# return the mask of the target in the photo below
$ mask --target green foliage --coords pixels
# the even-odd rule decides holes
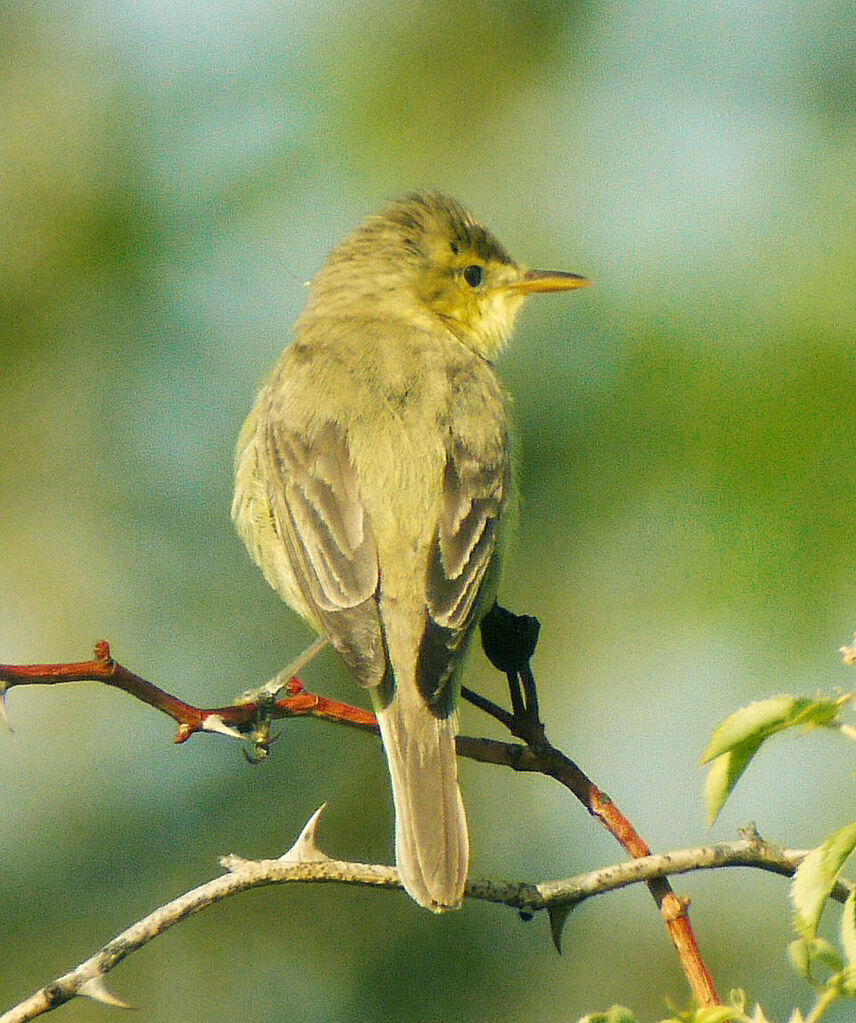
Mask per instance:
[[[686,1011],[678,1012],[674,1015],[660,1021],[660,1023],[724,1023],[738,1019],[733,1008],[728,1006],[715,1006],[706,1008],[692,1008]]]
[[[806,1022],[817,1023],[832,1004],[841,999],[856,997],[856,888],[851,888],[842,912],[839,931],[841,951],[817,933],[822,911],[839,882],[845,864],[856,848],[856,825],[856,821],[843,825],[806,855],[795,873],[791,888],[794,927],[799,936],[787,948],[792,969],[816,990],[816,1002]],[[737,781],[763,743],[773,735],[790,728],[799,727],[806,731],[819,727],[834,728],[851,740],[856,738],[853,726],[841,721],[842,710],[852,701],[854,693],[835,698],[817,698],[778,696],[755,702],[733,713],[716,728],[705,751],[703,762],[711,764],[705,784],[705,794],[709,820],[713,822]],[[759,1023],[765,1018],[758,1006],[751,1017],[745,1013],[745,1004],[738,1004],[732,992],[732,1015],[722,1018]],[[803,1023],[804,1016],[795,1008],[788,1023]]]
[[[788,957],[793,970],[815,990],[815,1004],[807,1017],[794,1007],[787,1023],[819,1023],[830,1007],[843,999],[856,999],[856,886],[852,885],[843,907],[839,928],[840,949],[817,932],[823,908],[840,884],[843,867],[856,848],[856,820],[837,829],[803,859],[795,873],[790,891],[794,909],[793,924],[798,936],[788,947]],[[854,727],[842,721],[842,712],[855,695],[851,693],[835,698],[777,696],[751,703],[730,715],[717,726],[706,747],[702,762],[711,764],[704,787],[709,820],[714,821],[723,804],[755,754],[769,737],[795,726],[806,732],[818,727],[833,728],[848,739],[856,739]],[[727,1005],[674,1011],[663,1023],[772,1023],[758,1004],[750,1009],[743,990],[731,990]],[[616,1005],[605,1012],[587,1015],[578,1023],[635,1023],[636,1017],[628,1010]],[[853,660],[850,649],[844,651],[849,663]]]
[[[839,829],[806,856],[796,873],[791,892],[794,908],[794,925],[800,935],[788,948],[789,959],[796,972],[816,989],[817,1003],[811,1019],[818,1019],[826,1006],[842,998],[856,998],[856,887],[851,890],[844,904],[839,929],[842,955],[833,944],[816,934],[821,913],[840,876],[845,863],[856,847],[856,821]]]
[[[726,1005],[701,1008],[693,1006],[685,1010],[674,1009],[672,1015],[657,1022],[659,1023],[730,1023],[771,1023],[758,1004],[749,1012],[745,993],[741,990],[732,990]],[[577,1023],[638,1023],[637,1018],[631,1010],[621,1006],[613,1006],[604,1012],[590,1014],[580,1019]],[[790,1023],[797,1023],[797,1019],[792,1017]]]
[[[773,735],[790,728],[841,727],[840,715],[843,705],[851,699],[852,694],[837,699],[778,696],[754,702],[736,711],[717,726],[706,748],[702,762],[711,764],[705,783],[705,800],[709,825],[713,824],[726,800],[746,768],[763,743]]]
[[[577,1023],[637,1023],[637,1019],[632,1011],[622,1006],[614,1005],[605,1011],[588,1014],[580,1019]]]
[[[841,926],[841,943],[850,966],[856,964],[856,887],[850,893],[846,901],[842,915]]]
[[[837,951],[829,941],[818,937],[805,937],[794,940],[788,947],[788,957],[794,970],[805,980],[816,987],[822,986],[832,977],[840,973],[844,969],[844,965]],[[819,970],[826,974],[826,978],[821,978],[817,975]]]
[[[808,854],[799,867],[794,878],[791,893],[795,911],[795,927],[804,937],[815,938],[822,910],[843,868],[845,862],[856,846],[856,821],[843,827],[831,835],[819,846]]]

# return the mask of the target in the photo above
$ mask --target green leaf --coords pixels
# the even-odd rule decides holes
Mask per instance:
[[[841,941],[849,966],[856,966],[856,887],[850,893],[844,905],[840,927]]]
[[[711,1006],[706,1009],[689,1009],[667,1019],[658,1021],[660,1023],[725,1023],[739,1017],[739,1012],[731,1006]]]
[[[799,938],[790,942],[787,948],[787,953],[792,967],[799,976],[805,980],[811,980],[810,965],[810,957],[808,948],[807,939]]]
[[[836,975],[841,973],[844,968],[844,964],[838,951],[831,943],[821,938],[813,938],[811,942],[811,950],[812,966],[816,965],[827,971],[829,975]]]
[[[667,1019],[660,1020],[659,1023],[725,1023],[741,1016],[741,1010],[733,1005],[728,1006],[716,1006],[701,1008],[695,1006],[683,1011],[675,1010],[675,1014]],[[673,1010],[675,1006],[669,1005]]]
[[[722,807],[763,740],[759,740],[754,745],[746,744],[742,747],[717,756],[710,766],[704,784],[704,795],[708,825],[712,827]]]
[[[814,937],[823,907],[839,876],[845,862],[856,846],[856,822],[852,822],[833,833],[819,846],[808,854],[798,868],[791,886],[791,896],[795,911],[794,923],[798,932],[807,937]]]
[[[693,1019],[693,1023],[725,1023],[734,1019],[734,1009],[726,1006],[716,1006],[706,1008],[698,1009]]]
[[[841,994],[846,997],[852,998],[856,997],[856,966],[851,965],[845,969],[838,979],[840,988]]]
[[[822,985],[826,980],[815,976],[815,968],[819,966],[829,975],[839,974],[843,969],[843,963],[836,949],[825,939],[814,937],[807,937],[793,940],[788,947],[788,956],[793,967],[800,976],[814,986]]]
[[[605,1012],[589,1014],[579,1019],[578,1023],[637,1023],[636,1016],[628,1009],[622,1006],[614,1005]]]
[[[840,712],[840,702],[832,699],[796,697],[782,695],[751,703],[731,714],[716,727],[704,752],[702,763],[706,763],[726,753],[746,744],[758,746],[766,739],[784,729],[798,725],[811,727],[830,724],[837,718]]]
[[[701,763],[711,763],[705,783],[705,801],[709,826],[714,823],[724,803],[763,742],[778,732],[794,726],[813,727],[830,724],[838,718],[841,707],[840,700],[777,696],[750,704],[733,713],[718,725],[710,739]]]

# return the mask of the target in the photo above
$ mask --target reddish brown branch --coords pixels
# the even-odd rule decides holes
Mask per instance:
[[[575,763],[544,740],[537,747],[458,737],[458,754],[482,762],[506,766],[518,771],[535,772],[550,776],[569,789],[584,806],[613,836],[632,858],[651,856],[650,849],[608,795],[597,787]],[[675,894],[667,878],[655,878],[646,883],[665,921],[694,996],[702,1007],[721,1004],[713,981],[704,961],[688,916],[689,899]]]
[[[94,659],[90,661],[54,664],[0,665],[0,680],[5,691],[19,685],[50,684],[80,681],[96,681],[122,690],[171,717],[179,726],[174,742],[182,743],[197,731],[217,731],[220,724],[232,727],[240,732],[249,732],[259,721],[259,707],[253,703],[239,703],[213,708],[198,708],[168,693],[134,673],[112,658],[108,643],[102,640],[96,644]],[[274,703],[268,711],[270,718],[312,716],[369,730],[376,730],[376,719],[371,712],[306,692],[297,679],[292,679],[286,686],[287,697]]]
[[[597,787],[576,764],[549,744],[535,752],[540,762],[540,771],[552,777],[571,790],[593,816],[597,818],[617,840],[632,858],[641,858],[651,855],[650,849],[608,795]],[[712,978],[706,966],[688,916],[689,899],[675,894],[668,879],[664,877],[650,880],[646,883],[664,919],[694,995],[700,1006],[705,1007],[721,1004]]]
[[[54,664],[0,665],[0,694],[17,685],[46,684],[79,681],[97,681],[122,690],[165,713],[179,724],[175,742],[182,743],[197,731],[223,731],[225,726],[241,733],[251,733],[265,720],[288,717],[311,716],[377,732],[376,717],[370,712],[307,692],[296,678],[285,685],[286,697],[263,709],[254,703],[238,703],[216,708],[198,708],[167,693],[113,660],[106,641],[97,642],[93,661]],[[528,745],[458,736],[457,753],[477,761],[550,776],[569,789],[594,817],[598,819],[633,858],[650,856],[652,852],[606,793],[599,789],[576,764],[547,742],[540,722],[530,719],[528,723],[503,712],[509,719],[508,727]],[[693,994],[701,1007],[721,1004],[714,985],[702,957],[687,915],[689,899],[677,896],[666,878],[657,878],[646,882],[667,925]]]

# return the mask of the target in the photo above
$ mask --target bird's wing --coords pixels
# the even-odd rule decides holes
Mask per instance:
[[[482,608],[480,598],[497,545],[499,520],[511,490],[510,465],[503,449],[500,457],[485,459],[457,438],[447,453],[439,518],[429,557],[427,584],[428,621],[420,649],[417,676],[425,698],[432,702],[440,701],[458,660],[453,654],[468,638]]]
[[[268,483],[268,502],[276,532],[284,548],[298,588],[334,646],[363,685],[378,685],[386,672],[386,657],[377,599],[379,573],[375,538],[361,497],[357,477],[349,457],[346,435],[338,425],[328,420],[310,438],[278,421],[263,427],[260,456],[267,464],[263,475]]]

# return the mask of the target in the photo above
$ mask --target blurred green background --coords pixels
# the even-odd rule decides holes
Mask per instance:
[[[767,694],[853,686],[836,652],[856,626],[856,498],[853,485],[856,394],[856,10],[850,2],[492,3],[82,0],[76,4],[4,2],[0,22],[0,518],[0,661],[83,660],[101,636],[130,668],[198,704],[217,705],[279,670],[310,638],[253,567],[229,522],[232,446],[259,382],[284,346],[309,280],[331,246],[385,199],[420,185],[446,190],[471,207],[521,261],[586,273],[596,285],[581,294],[530,303],[499,371],[515,397],[524,458],[522,526],[501,595],[507,607],[539,616],[544,628],[535,664],[549,736],[609,791],[657,850],[728,837],[751,819],[769,840],[806,846],[854,815],[848,751],[831,735],[779,740],[749,770],[712,833],[705,830],[698,759],[714,724],[740,704]],[[390,796],[376,741],[313,721],[291,723],[267,764],[251,769],[236,745],[215,736],[174,748],[170,722],[116,691],[84,685],[13,691],[9,702],[16,733],[1,735],[0,1010],[78,962],[133,919],[217,872],[218,854],[277,855],[319,803],[330,801],[319,838],[333,856],[390,861]],[[545,918],[523,925],[510,911],[475,903],[436,920],[397,893],[299,887],[253,892],[201,914],[126,961],[110,984],[149,1020],[567,1020],[619,1000],[650,1020],[686,990],[666,933],[644,888],[586,903],[568,920],[563,958],[552,952]],[[473,876],[535,880],[565,876],[620,860],[620,852],[563,790],[546,780],[463,762],[460,771],[471,823]],[[789,931],[786,883],[760,873],[729,871],[679,880],[719,988],[744,985],[772,1016],[808,999],[784,960]],[[358,698],[329,654],[306,671],[307,684],[333,697]],[[504,687],[477,655],[468,682],[497,699]],[[81,1001],[61,1011],[71,1020],[102,1020],[107,1010]],[[464,732],[500,734],[469,707],[462,710]]]

